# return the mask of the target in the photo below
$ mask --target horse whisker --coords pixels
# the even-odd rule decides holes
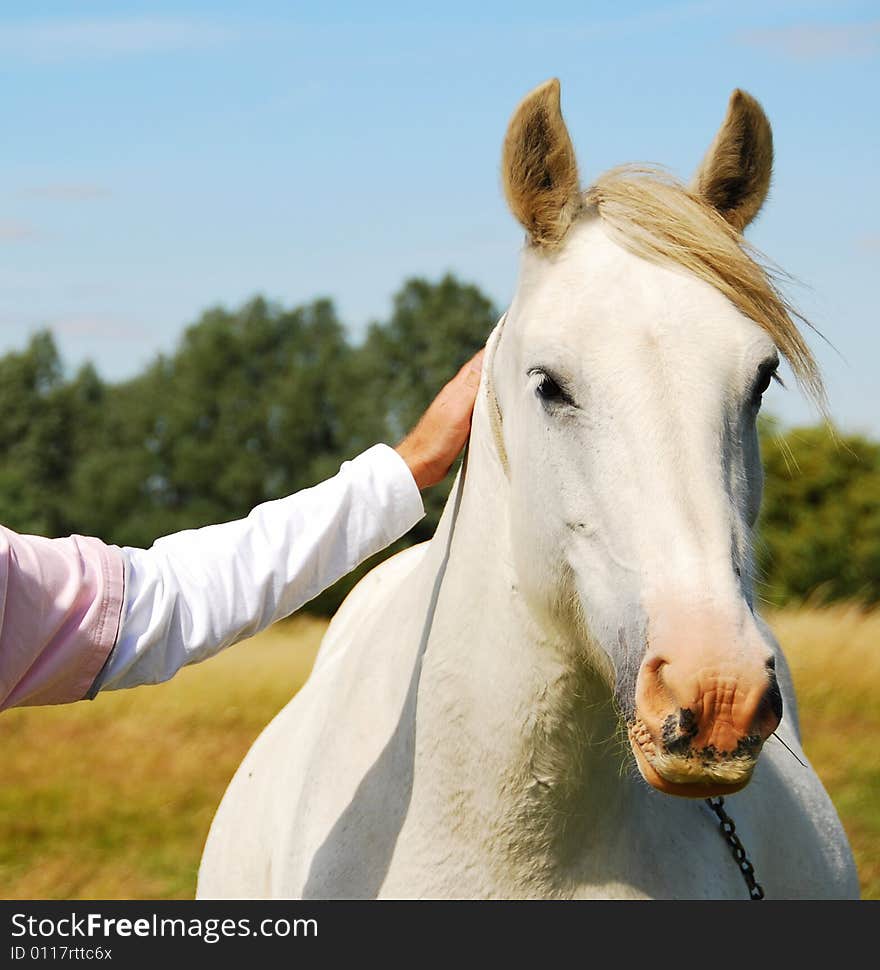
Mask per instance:
[[[802,767],[807,767],[806,763],[801,760],[800,758],[780,736],[774,731],[771,736],[777,739],[792,755],[798,762]]]

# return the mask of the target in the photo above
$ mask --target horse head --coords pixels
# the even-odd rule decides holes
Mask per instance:
[[[749,781],[762,747],[783,716],[773,647],[763,636],[754,616],[752,536],[761,500],[762,478],[756,423],[761,402],[783,355],[804,387],[821,396],[818,369],[773,281],[740,234],[763,206],[772,173],[772,134],[761,106],[743,91],[733,92],[724,122],[688,188],[654,169],[614,169],[582,192],[573,147],[560,110],[559,85],[555,79],[534,90],[517,108],[505,138],[502,173],[509,206],[527,233],[516,290],[503,326],[490,343],[485,377],[496,419],[498,446],[509,483],[511,536],[517,581],[532,611],[562,634],[557,640],[603,673],[615,698],[639,769],[646,782],[665,793],[701,798],[736,791]]]

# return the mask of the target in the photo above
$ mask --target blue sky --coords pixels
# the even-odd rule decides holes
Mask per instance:
[[[842,428],[880,434],[880,333],[876,312],[880,239],[877,195],[880,14],[875,3],[844,2],[713,2],[443,3],[347,3],[4,2],[0,15],[0,352],[20,347],[37,327],[52,327],[70,368],[90,357],[109,380],[131,376],[160,351],[172,350],[183,328],[211,304],[237,305],[257,292],[290,305],[328,294],[356,336],[369,320],[387,315],[393,290],[410,274],[438,278],[447,269],[479,284],[502,307],[511,296],[522,234],[504,206],[499,183],[500,146],[510,113],[527,90],[551,75],[562,80],[563,104],[585,181],[615,163],[657,161],[687,179],[722,119],[730,90],[739,85],[760,98],[773,123],[777,157],[772,197],[748,235],[757,246],[803,283],[789,292],[837,348],[812,340],[828,381],[832,414]],[[795,390],[776,390],[768,407],[791,423],[815,417]]]

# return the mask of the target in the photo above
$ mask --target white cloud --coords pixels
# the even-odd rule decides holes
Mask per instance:
[[[880,235],[874,234],[869,234],[858,238],[856,241],[856,247],[860,250],[871,253],[875,253],[880,252]]]
[[[221,45],[235,36],[235,31],[213,22],[176,18],[132,18],[113,20],[51,20],[8,22],[0,24],[0,55],[5,59],[21,59],[47,61],[97,57],[108,57],[202,49]]]
[[[763,48],[775,53],[780,53],[797,60],[813,60],[843,58],[861,58],[875,56],[880,50],[880,20],[867,23],[842,25],[801,24],[782,28],[749,30],[739,33],[736,39],[749,46]]]
[[[26,224],[12,221],[0,221],[0,243],[7,242],[18,242],[31,240],[37,238],[39,234],[34,228]]]
[[[110,193],[109,189],[101,185],[86,183],[52,183],[33,186],[21,190],[20,196],[26,198],[41,199],[57,201],[85,201],[108,197]]]
[[[115,314],[86,313],[82,314],[65,315],[48,319],[45,325],[55,333],[69,337],[99,337],[104,339],[127,340],[139,340],[149,335],[148,331],[140,324]]]

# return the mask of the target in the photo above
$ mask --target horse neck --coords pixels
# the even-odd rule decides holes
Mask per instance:
[[[495,838],[519,843],[525,826],[531,827],[530,855],[543,839],[548,853],[558,846],[563,824],[568,838],[580,837],[572,813],[588,825],[601,800],[610,801],[619,787],[620,743],[609,688],[573,645],[532,612],[519,591],[510,541],[508,483],[493,435],[487,398],[482,394],[475,412],[465,480],[458,480],[424,565],[431,571],[442,568],[442,555],[449,555],[424,651],[418,696],[416,765],[422,767],[434,805],[469,796],[474,802],[465,818],[486,820],[485,832],[495,826]],[[456,514],[456,494],[464,485]]]

